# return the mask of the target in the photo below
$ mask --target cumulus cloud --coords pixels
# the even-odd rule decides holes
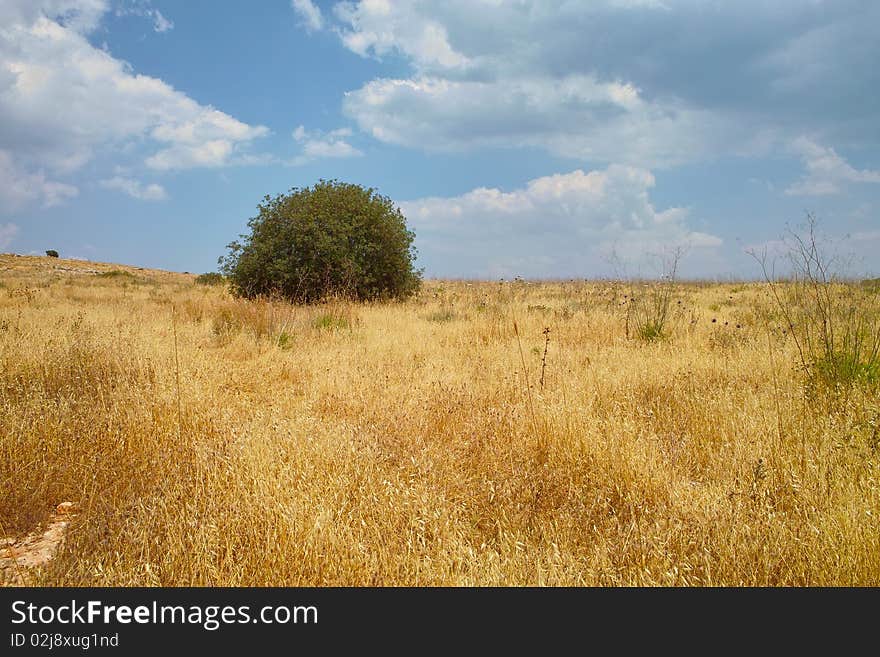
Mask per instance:
[[[181,109],[189,110],[188,115],[181,120],[161,122],[148,133],[154,140],[167,146],[145,160],[146,165],[157,170],[181,169],[199,167],[216,167],[240,163],[236,160],[238,147],[268,133],[267,128],[249,126],[214,108],[199,106],[187,97],[181,100]]]
[[[412,59],[417,65],[445,69],[455,69],[467,66],[469,59],[450,45],[446,26],[430,15],[430,10],[423,11],[413,2],[392,3],[387,0],[366,0],[358,3],[342,2],[334,6],[334,13],[344,26],[338,31],[345,46],[359,55],[379,57],[392,52],[398,52]]]
[[[345,96],[344,111],[366,132],[383,142],[438,151],[462,151],[478,147],[542,147],[558,155],[586,160],[657,166],[671,165],[709,155],[730,138],[733,127],[707,112],[670,102],[660,103],[647,102],[634,86],[618,82],[601,82],[592,75],[574,75],[563,78],[536,77],[487,81],[477,80],[453,80],[436,77],[374,80]],[[747,143],[750,136],[741,133],[741,144]]]
[[[363,57],[398,56],[411,65],[412,75],[373,80],[346,95],[345,112],[378,140],[431,150],[477,148],[491,145],[539,147],[558,155],[603,162],[626,162],[652,167],[733,154],[761,154],[782,146],[799,133],[820,131],[838,142],[880,140],[875,121],[880,79],[872,62],[880,58],[880,45],[872,26],[880,22],[880,4],[860,1],[836,3],[782,0],[778,2],[696,3],[689,0],[528,0],[512,3],[489,0],[451,0],[443,2],[364,0],[337,4],[334,10],[335,28],[344,46]]]
[[[161,185],[154,183],[148,184],[144,184],[138,180],[121,176],[115,176],[111,178],[102,180],[99,183],[101,187],[122,192],[138,200],[151,201],[158,201],[167,200],[168,196],[166,191]]]
[[[91,45],[86,35],[96,29],[109,6],[100,0],[9,0],[0,7],[0,108],[0,148],[14,154],[18,168],[38,177],[45,171],[67,175],[79,169],[103,149],[139,148],[147,150],[146,165],[161,170],[234,164],[253,140],[269,133],[265,127],[248,125],[210,106],[202,105],[158,78],[137,74],[128,64]],[[69,185],[54,189],[55,199],[71,195]]]
[[[292,135],[295,141],[301,144],[302,151],[300,155],[295,158],[292,163],[296,165],[303,164],[314,160],[326,158],[348,158],[362,156],[362,152],[345,140],[353,134],[351,130],[347,128],[336,129],[328,132],[323,132],[319,130],[307,131],[304,126],[300,125],[293,131]]]
[[[51,17],[66,28],[79,33],[87,33],[94,30],[109,7],[109,0],[5,0],[0,5],[0,24],[8,29],[26,25],[32,25],[44,17]]]
[[[858,170],[853,167],[832,148],[823,147],[806,137],[801,136],[792,143],[792,150],[800,156],[806,170],[806,175],[785,190],[786,195],[801,195],[812,196],[831,195],[840,193],[843,187],[849,183],[880,183],[880,171],[872,170]]]
[[[74,186],[47,178],[43,171],[27,172],[19,165],[8,151],[0,149],[0,214],[7,214],[18,210],[30,202],[36,202],[47,208],[60,205],[64,200],[78,196],[78,189]]]
[[[6,223],[4,224],[0,224],[0,249],[6,249],[13,241],[19,231],[18,225],[11,223]]]
[[[580,170],[530,180],[525,187],[509,191],[481,187],[456,197],[430,197],[401,203],[401,209],[416,232],[421,259],[431,275],[509,276],[518,275],[533,277],[548,276],[594,275],[598,262],[612,250],[631,261],[636,261],[669,247],[686,246],[696,249],[711,249],[722,244],[721,238],[688,228],[689,209],[677,207],[657,210],[651,201],[649,192],[656,182],[652,173],[642,168],[613,164],[604,169],[587,172]]]
[[[310,0],[292,0],[291,4],[301,23],[308,31],[317,31],[323,28],[324,22],[321,10]]]

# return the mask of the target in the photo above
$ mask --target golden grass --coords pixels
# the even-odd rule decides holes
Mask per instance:
[[[76,501],[81,509],[59,554],[36,580],[45,585],[872,585],[880,584],[880,398],[875,388],[820,402],[806,395],[791,341],[765,322],[770,302],[764,285],[680,285],[668,339],[647,343],[625,337],[625,286],[599,283],[506,283],[428,282],[419,297],[405,304],[294,306],[231,299],[223,289],[195,285],[191,276],[49,259],[0,257],[0,534],[25,535],[63,500]],[[127,270],[135,276],[108,276],[52,269]],[[547,327],[551,329],[542,389],[539,382]]]

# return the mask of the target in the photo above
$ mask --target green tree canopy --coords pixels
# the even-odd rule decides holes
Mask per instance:
[[[341,295],[362,300],[405,298],[418,289],[422,273],[414,269],[415,251],[413,244],[414,234],[407,229],[405,217],[389,198],[379,195],[374,189],[332,180],[322,180],[310,188],[293,188],[286,194],[265,197],[258,207],[259,213],[248,222],[251,233],[228,245],[229,254],[220,258],[220,269],[229,279],[234,293],[249,298],[264,295],[277,295],[299,303],[315,302],[331,295]]]

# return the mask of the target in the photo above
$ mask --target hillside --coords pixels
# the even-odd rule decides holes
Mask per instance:
[[[60,276],[92,276],[117,272],[123,272],[138,277],[148,277],[157,281],[192,281],[196,275],[152,269],[120,264],[94,262],[86,260],[57,258],[44,256],[23,255],[7,253],[0,255],[0,278],[13,278],[19,276],[31,277],[38,274],[46,274]]]

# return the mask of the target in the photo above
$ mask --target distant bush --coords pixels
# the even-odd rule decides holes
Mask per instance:
[[[350,329],[350,323],[348,319],[344,317],[330,313],[325,313],[319,315],[313,319],[312,326],[317,329],[328,330],[335,330]]]
[[[222,285],[226,283],[226,279],[222,274],[215,272],[211,272],[198,275],[195,280],[196,283],[201,285],[214,286]]]
[[[419,288],[422,274],[414,269],[414,234],[406,228],[405,217],[390,199],[358,185],[322,180],[311,188],[297,189],[274,197],[266,196],[258,208],[259,214],[248,222],[251,234],[229,244],[230,254],[220,259],[221,270],[228,278],[235,294],[243,297],[276,296],[298,303],[311,303],[332,297],[368,300],[409,297]]]
[[[676,286],[676,280],[679,263],[684,253],[681,247],[673,249],[661,258],[663,269],[660,280],[652,283],[641,290],[639,294],[631,294],[627,303],[626,324],[626,333],[628,338],[633,328],[637,337],[646,342],[652,342],[668,337],[668,328]]]
[[[46,250],[45,252],[47,257],[59,258],[59,254],[58,251],[54,250]]]
[[[121,270],[111,270],[98,274],[99,277],[104,278],[110,278],[135,279],[135,276],[129,272]]]
[[[442,309],[426,316],[427,320],[432,322],[443,323],[455,320],[457,317],[456,313],[450,309]]]

